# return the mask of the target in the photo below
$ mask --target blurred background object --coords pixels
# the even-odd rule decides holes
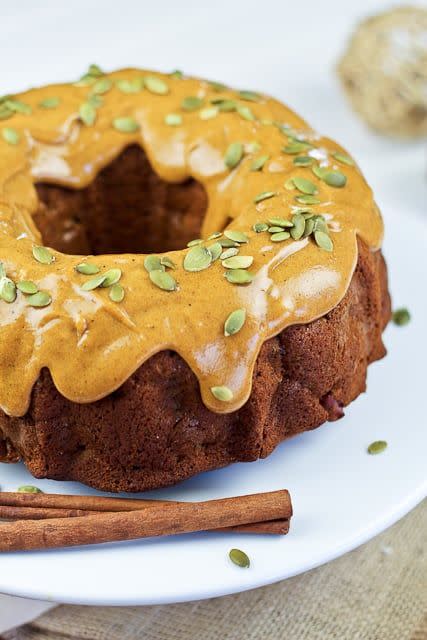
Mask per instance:
[[[360,23],[353,34],[347,49],[338,66],[338,73],[345,91],[355,111],[374,129],[386,135],[408,138],[427,136],[427,9],[408,6],[402,6],[369,18]]]

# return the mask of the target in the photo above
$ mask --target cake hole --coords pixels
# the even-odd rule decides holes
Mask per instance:
[[[35,222],[42,235],[43,243],[66,254],[74,254],[157,253],[181,249],[191,240],[200,236],[201,227],[207,208],[207,195],[202,185],[193,179],[177,184],[167,183],[154,172],[143,150],[137,146],[130,146],[108,166],[102,170],[89,186],[79,190],[43,183],[36,184],[40,205],[34,216]]]

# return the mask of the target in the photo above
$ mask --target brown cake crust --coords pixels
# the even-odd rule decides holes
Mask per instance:
[[[184,361],[174,352],[166,351],[151,357],[118,390],[102,400],[89,404],[77,404],[65,399],[56,389],[47,370],[43,371],[33,390],[30,409],[22,419],[0,415],[5,460],[20,455],[34,477],[78,481],[107,491],[139,491],[170,485],[201,472],[218,468],[239,461],[250,461],[265,457],[283,440],[339,417],[339,407],[347,405],[365,390],[367,365],[385,355],[381,334],[391,315],[385,263],[380,251],[372,252],[359,240],[359,260],[348,291],[341,303],[327,315],[309,324],[289,327],[263,345],[255,367],[251,398],[241,409],[231,414],[216,414],[207,409],[201,399],[196,378]]]

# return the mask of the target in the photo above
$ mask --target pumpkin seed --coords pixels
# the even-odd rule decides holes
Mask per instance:
[[[220,112],[232,112],[236,111],[237,105],[235,101],[234,100],[219,98],[221,99],[213,99],[209,102],[217,107]]]
[[[238,92],[239,97],[243,100],[254,102],[258,102],[261,98],[261,95],[253,91],[247,90],[242,90]]]
[[[165,270],[165,266],[161,264],[161,259],[157,256],[153,255],[149,255],[145,257],[144,262],[144,266],[148,273],[149,272],[155,270],[160,270],[164,271]]]
[[[271,225],[286,228],[291,228],[294,224],[289,220],[278,217],[273,217],[268,219],[268,221]]]
[[[2,277],[0,281],[0,298],[7,303],[11,303],[15,301],[16,297],[16,287],[14,282],[10,278],[6,277]]]
[[[295,240],[299,240],[303,236],[305,228],[306,222],[304,216],[300,214],[297,214],[292,217],[293,228],[290,231],[291,237]]]
[[[105,279],[105,274],[100,274],[89,280],[84,283],[81,287],[82,290],[86,291],[90,291],[95,289],[101,286],[103,283]]]
[[[103,105],[103,100],[102,96],[95,94],[94,94],[90,96],[89,97],[87,101],[89,105],[96,109]]]
[[[255,223],[252,228],[256,233],[260,233],[265,231],[268,229],[268,225],[265,223],[257,222],[259,223]]]
[[[84,275],[93,275],[98,274],[100,270],[98,266],[92,263],[79,263],[75,268],[76,271]]]
[[[195,239],[193,240],[192,240],[187,243],[187,247],[191,247],[199,245],[204,241],[201,239]]]
[[[222,264],[224,268],[231,269],[246,269],[252,265],[253,261],[253,256],[236,255],[222,260]]]
[[[314,164],[311,168],[312,171],[315,176],[323,180],[325,175],[329,172],[329,169],[320,166],[316,164]]]
[[[323,231],[318,230],[314,230],[314,237],[317,245],[322,249],[326,251],[331,252],[333,251],[333,244],[328,234]]]
[[[241,309],[237,309],[231,313],[227,318],[224,325],[224,336],[228,337],[235,334],[240,331],[244,324],[246,319],[246,310],[242,308]]]
[[[39,291],[35,294],[27,296],[27,302],[29,306],[40,308],[48,306],[52,300],[50,294],[44,291]]]
[[[277,195],[277,193],[272,191],[264,191],[256,195],[253,201],[256,204],[262,201],[273,197]]]
[[[217,116],[218,112],[218,108],[214,106],[210,107],[207,107],[203,109],[199,112],[199,116],[201,120],[208,120],[213,118]]]
[[[172,78],[177,79],[182,79],[184,75],[184,73],[180,70],[176,69],[169,74]]]
[[[236,242],[240,244],[245,243],[247,243],[249,240],[248,236],[243,232],[235,230],[226,229],[224,232],[224,236],[230,240],[234,242]]]
[[[323,216],[319,215],[315,215],[313,219],[314,223],[314,230],[317,231],[322,231],[327,234],[329,233],[327,223]]]
[[[382,440],[372,442],[369,446],[368,445],[367,452],[372,455],[376,455],[382,453],[387,447],[387,442]]]
[[[314,183],[307,179],[302,177],[297,176],[293,178],[293,182],[295,186],[301,193],[305,194],[314,195],[318,193],[318,189]]]
[[[83,123],[87,126],[91,126],[95,123],[96,117],[96,111],[95,107],[88,102],[81,104],[79,111],[79,116]]]
[[[233,269],[225,272],[225,277],[227,281],[233,284],[243,285],[251,283],[254,277],[252,273],[243,269]]]
[[[91,65],[90,63],[88,70],[88,74],[94,77],[100,77],[106,74],[102,71],[102,70],[99,65],[92,63]]]
[[[294,141],[282,148],[282,152],[287,153],[285,154],[295,155],[312,147],[312,145],[308,143],[300,141]]]
[[[33,245],[32,250],[33,257],[41,264],[49,265],[55,261],[55,257],[47,248],[43,246]]]
[[[342,173],[338,171],[330,171],[323,175],[323,181],[330,186],[337,188],[341,188],[345,186],[347,180],[346,176]]]
[[[255,117],[252,111],[248,106],[244,105],[237,105],[236,109],[238,114],[242,117],[242,119],[249,121],[254,121]]]
[[[33,493],[31,494],[43,493],[42,490],[35,486],[31,485],[23,485],[17,488],[17,492],[24,493]]]
[[[168,291],[173,291],[177,289],[177,284],[174,278],[167,272],[160,270],[153,270],[149,272],[150,280],[158,287],[163,290]]]
[[[27,114],[31,114],[32,110],[30,106],[19,100],[14,98],[9,98],[4,101],[4,106],[12,111],[16,113]]]
[[[310,219],[304,219],[306,220],[305,225],[305,229],[303,235],[303,237],[307,237],[311,235],[311,234],[314,230],[315,222],[313,218],[308,218]]]
[[[321,203],[321,200],[312,195],[306,194],[302,194],[304,195],[299,195],[295,197],[295,201],[301,204],[308,204],[312,205]]]
[[[248,153],[257,153],[261,148],[261,144],[256,141],[251,141],[253,142],[248,143],[245,148]]]
[[[208,240],[216,239],[222,236],[222,232],[213,232],[208,238]]]
[[[179,126],[182,124],[183,120],[181,115],[176,113],[170,113],[165,116],[164,121],[166,125],[171,126]]]
[[[221,238],[221,240],[219,242],[223,248],[238,247],[239,245],[240,244],[236,242],[227,238]]]
[[[48,109],[52,109],[58,107],[58,106],[60,102],[60,98],[58,97],[48,97],[39,102],[38,106],[41,108]]]
[[[116,268],[112,268],[104,273],[104,280],[101,285],[104,289],[105,288],[109,287],[117,283],[120,279],[122,275],[122,271],[120,269]]]
[[[411,320],[411,316],[409,310],[405,308],[401,308],[394,311],[393,312],[392,317],[393,323],[397,325],[398,326],[402,326],[407,325],[410,321]]]
[[[250,560],[246,553],[238,549],[235,548],[230,550],[229,555],[230,560],[236,565],[242,568],[249,568],[250,564]]]
[[[293,190],[295,189],[295,185],[293,181],[293,178],[289,178],[289,179],[285,181],[284,185],[285,189],[289,190]]]
[[[169,88],[167,84],[160,78],[153,76],[148,76],[144,78],[144,83],[146,87],[151,93],[159,95],[165,95],[169,93]]]
[[[229,145],[225,153],[224,158],[225,165],[229,168],[232,169],[237,166],[240,162],[243,156],[244,149],[242,143],[238,142],[234,142]]]
[[[233,393],[228,387],[224,386],[215,386],[210,389],[212,393],[216,399],[222,402],[227,402],[232,400],[233,398]]]
[[[2,136],[5,141],[9,144],[12,145],[16,145],[18,144],[20,140],[20,136],[19,132],[15,129],[11,127],[6,127],[2,129]]]
[[[109,79],[105,77],[97,81],[93,86],[91,92],[94,94],[102,95],[106,93],[111,89],[112,85],[112,81]]]
[[[203,99],[200,98],[196,96],[187,96],[182,100],[181,104],[181,108],[186,111],[194,111],[200,109],[203,104]]]
[[[280,231],[282,232],[272,234],[270,238],[271,242],[280,242],[286,240],[290,238],[290,233],[286,231]]]
[[[3,105],[0,104],[0,120],[4,120],[8,119],[12,116],[14,112]]]
[[[124,289],[120,284],[116,283],[111,286],[111,288],[109,292],[109,297],[112,301],[117,303],[121,302],[124,298],[125,294],[125,290]]]
[[[349,166],[353,166],[354,162],[351,157],[341,152],[335,152],[331,155],[338,161]]]
[[[311,165],[314,161],[312,157],[306,156],[296,156],[293,161],[294,165],[302,167],[306,167]]]
[[[136,78],[130,81],[126,80],[117,80],[116,85],[117,89],[123,93],[128,94],[133,94],[137,93],[143,89],[144,83],[143,78]]]
[[[276,226],[272,226],[268,228],[268,232],[271,233],[275,233],[282,232],[283,230],[283,228]]]
[[[176,264],[167,256],[163,256],[160,260],[160,264],[163,266],[167,268],[174,269],[176,268]]]
[[[133,118],[129,117],[118,117],[113,120],[113,127],[118,131],[124,133],[134,133],[139,129],[139,125]]]
[[[220,243],[216,242],[208,247],[208,249],[212,257],[212,262],[216,261],[221,255],[222,251],[222,247]]]
[[[252,161],[250,168],[251,171],[258,171],[262,170],[266,162],[269,160],[270,156],[268,155],[262,155]]]
[[[221,260],[225,260],[231,257],[238,255],[239,249],[235,247],[230,247],[221,253]]]
[[[38,292],[38,288],[36,284],[34,282],[30,281],[23,280],[23,281],[18,282],[16,286],[22,293],[29,295],[34,294]]]
[[[209,86],[213,91],[217,92],[221,92],[226,90],[227,88],[227,86],[222,83],[213,81],[211,81],[210,83],[209,81]]]
[[[183,266],[186,271],[195,272],[203,270],[207,268],[211,265],[212,260],[212,256],[208,249],[204,246],[198,245],[199,246],[192,247],[186,255],[184,259]]]

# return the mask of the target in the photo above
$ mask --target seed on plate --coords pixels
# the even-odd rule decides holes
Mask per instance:
[[[150,281],[158,287],[163,290],[168,291],[173,291],[177,289],[177,284],[174,278],[170,274],[165,271],[159,270],[153,270],[149,272]]]
[[[47,265],[51,264],[55,260],[55,256],[45,247],[37,245],[33,245],[32,250],[33,257],[40,263]]]
[[[43,493],[42,490],[35,486],[31,485],[23,485],[17,488],[17,492],[24,493],[34,493],[32,494],[39,493]]]
[[[411,320],[411,316],[409,310],[405,308],[400,308],[393,311],[392,317],[393,323],[399,326],[403,326],[408,324]]]
[[[246,319],[246,310],[242,308],[234,311],[230,313],[225,322],[224,327],[224,336],[228,337],[235,334],[240,331],[244,324]]]
[[[387,442],[382,440],[378,440],[373,442],[368,446],[367,451],[369,454],[374,455],[382,453],[387,447]]]
[[[239,549],[234,548],[230,550],[229,555],[230,560],[236,565],[242,568],[249,568],[250,564],[250,560],[246,553]]]
[[[237,166],[241,160],[243,156],[244,149],[242,143],[238,142],[234,142],[229,145],[225,153],[224,157],[224,161],[226,166],[231,169]]]
[[[184,259],[183,266],[186,271],[195,272],[203,270],[207,268],[211,265],[212,261],[212,256],[210,252],[205,246],[198,245],[191,248],[186,255]]]
[[[228,387],[224,386],[213,386],[210,390],[216,399],[223,402],[228,402],[232,400],[233,398],[233,393]]]

